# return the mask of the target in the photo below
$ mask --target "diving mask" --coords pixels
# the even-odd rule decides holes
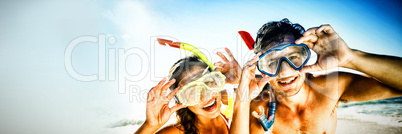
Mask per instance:
[[[286,45],[281,45],[274,47],[270,49],[265,53],[259,57],[258,64],[258,68],[261,72],[270,76],[273,77],[277,75],[283,59],[284,60],[291,66],[296,70],[300,70],[308,61],[310,57],[310,52],[308,47],[304,44],[284,44]]]
[[[187,106],[192,106],[197,104],[201,101],[207,101],[211,99],[213,95],[214,95],[220,91],[223,87],[225,83],[225,77],[221,72],[215,71],[211,72],[207,71],[202,72],[204,73],[198,73],[198,75],[189,75],[182,79],[179,83],[180,86],[182,82],[192,81],[183,86],[181,90],[175,95],[175,99],[181,104]]]

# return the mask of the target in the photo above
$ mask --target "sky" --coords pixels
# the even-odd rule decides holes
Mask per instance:
[[[307,29],[329,23],[350,48],[372,53],[391,55],[402,57],[400,39],[402,39],[402,10],[400,2],[388,0],[367,0],[303,1],[297,0],[273,1],[231,1],[227,0],[215,1],[155,0],[151,1],[130,0],[107,1],[103,0],[27,1],[0,1],[0,4],[0,73],[0,85],[1,93],[0,102],[1,132],[12,133],[116,133],[109,126],[125,120],[145,120],[146,93],[164,77],[168,77],[168,72],[173,63],[189,54],[188,52],[156,44],[156,38],[160,37],[188,43],[200,48],[213,63],[221,60],[215,53],[227,47],[231,50],[241,65],[254,55],[247,48],[236,31],[244,30],[250,32],[254,38],[258,29],[266,22],[279,20],[286,18],[295,23],[299,23]]]

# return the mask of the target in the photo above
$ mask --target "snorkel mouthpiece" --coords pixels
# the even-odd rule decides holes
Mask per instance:
[[[165,39],[157,38],[158,43],[162,45],[166,46],[166,44],[170,46],[170,47],[179,48],[180,48],[180,42],[174,42],[170,40]]]
[[[260,122],[260,123],[262,126],[264,130],[264,131],[268,131],[272,126],[274,122],[275,116],[276,107],[276,103],[274,102],[269,102],[269,104],[268,119],[264,113],[264,109],[261,105],[259,108],[260,110],[260,114],[256,114],[258,113],[255,111],[253,111],[253,116],[257,118]]]
[[[197,56],[210,67],[211,70],[215,70],[215,66],[211,63],[201,51],[195,47],[189,44],[181,42],[174,42],[170,40],[165,39],[157,38],[158,43],[162,45],[166,46],[166,44],[170,46],[171,47],[178,48],[182,49],[187,50],[193,53]]]

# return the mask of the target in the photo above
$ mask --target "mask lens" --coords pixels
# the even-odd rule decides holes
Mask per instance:
[[[283,45],[272,48],[272,49],[262,56],[258,62],[259,69],[271,75],[275,75],[278,70],[281,60],[285,58],[289,61],[289,64],[293,65],[294,69],[298,70],[299,69],[305,64],[309,57],[309,51],[305,45],[304,44],[300,45],[293,44],[289,44],[287,45]]]
[[[183,105],[190,106],[197,104],[201,99],[201,101],[206,100],[210,100],[215,94],[215,93],[219,92],[225,81],[225,77],[219,72],[212,72],[207,74],[206,74],[200,78],[185,85],[177,94],[179,100]]]
[[[303,46],[290,46],[286,48],[282,51],[284,56],[282,57],[286,57],[296,68],[300,68],[307,59],[308,55],[307,49]]]
[[[201,101],[203,102],[211,100],[212,98],[218,91],[211,90],[205,89],[207,90],[202,90],[201,95]]]
[[[219,90],[220,87],[224,84],[224,80],[220,75],[220,73],[214,72],[209,74],[208,73],[208,77],[207,75],[203,80],[203,83],[207,86],[213,90]]]
[[[199,89],[200,91],[201,86],[197,86],[197,84],[194,84],[192,85],[182,89],[182,91],[181,91],[177,94],[180,102],[185,105],[189,106],[194,105],[198,103],[200,99],[200,94]]]
[[[270,52],[262,57],[261,58],[259,61],[259,63],[260,69],[270,74],[275,74],[278,67],[279,61],[281,57],[281,53],[278,51],[274,51]]]

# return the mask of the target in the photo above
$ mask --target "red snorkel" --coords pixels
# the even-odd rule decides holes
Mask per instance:
[[[255,42],[253,38],[248,32],[244,31],[238,31],[239,34],[242,38],[245,43],[249,49],[249,50],[253,50],[254,48],[254,44]]]

